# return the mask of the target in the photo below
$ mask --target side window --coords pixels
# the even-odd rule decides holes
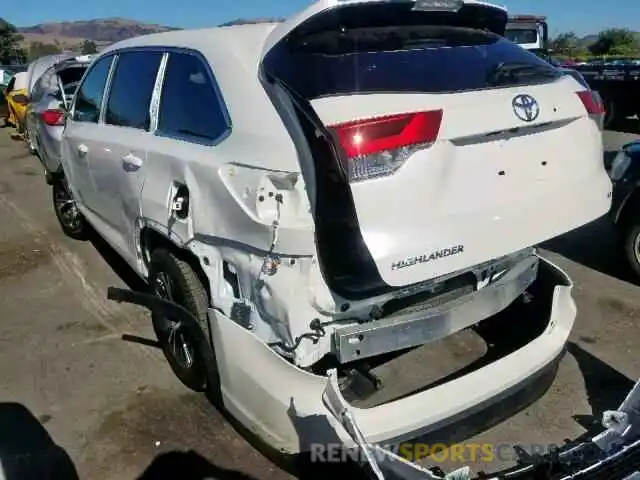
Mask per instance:
[[[49,69],[37,80],[33,88],[31,96],[32,101],[35,102],[40,101],[45,94],[54,94],[59,92],[57,81],[57,76],[54,69]]]
[[[77,93],[75,102],[73,120],[79,122],[98,123],[101,105],[113,56],[109,56],[101,59],[93,66],[85,78]]]
[[[158,132],[164,135],[175,136],[212,141],[217,140],[228,128],[228,123],[214,85],[202,60],[194,55],[183,53],[170,53],[167,64],[159,108],[158,127]]]
[[[159,52],[145,51],[124,52],[119,55],[109,93],[105,116],[105,123],[116,126],[128,127],[147,130],[150,125],[150,103],[154,88],[158,70],[163,54]]]
[[[42,76],[41,78],[37,80],[32,90],[32,92],[30,98],[30,102],[32,103],[36,103],[40,101],[43,95],[43,83]]]

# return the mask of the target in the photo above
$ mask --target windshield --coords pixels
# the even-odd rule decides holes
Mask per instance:
[[[400,92],[441,93],[488,89],[498,86],[513,86],[549,82],[560,76],[559,72],[547,62],[498,35],[474,29],[446,26],[417,26],[356,27],[339,33],[326,31],[293,38],[271,53],[265,60],[265,72],[281,80],[293,90],[308,99],[352,93]]]
[[[511,41],[518,44],[532,44],[538,42],[539,33],[536,28],[526,29],[515,28],[513,29],[508,28],[505,32],[505,37]]]
[[[4,68],[11,73],[15,75],[16,74],[22,72],[26,72],[28,67],[27,65],[9,65],[11,66],[2,67]]]

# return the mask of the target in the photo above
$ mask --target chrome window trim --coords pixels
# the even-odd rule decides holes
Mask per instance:
[[[216,98],[218,102],[218,106],[221,110],[227,127],[222,131],[220,135],[213,139],[205,139],[183,134],[170,134],[159,131],[157,127],[162,99],[162,93],[163,87],[158,93],[158,108],[154,119],[153,116],[150,123],[156,127],[151,131],[155,136],[183,141],[189,143],[207,146],[215,146],[220,144],[232,133],[233,125],[230,114],[214,72],[209,62],[201,52],[192,48],[157,45],[148,45],[144,46],[135,46],[122,48],[116,51],[118,54],[131,51],[158,51],[166,54],[167,58],[162,74],[162,88],[164,85],[164,81],[166,77],[166,68],[171,54],[185,54],[195,56],[202,64],[210,82],[213,87]]]

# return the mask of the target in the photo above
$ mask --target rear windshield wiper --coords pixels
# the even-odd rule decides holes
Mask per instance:
[[[560,76],[558,71],[553,67],[534,63],[520,62],[502,62],[489,69],[487,76],[487,84],[492,85],[519,84],[523,79],[532,80],[552,79]]]

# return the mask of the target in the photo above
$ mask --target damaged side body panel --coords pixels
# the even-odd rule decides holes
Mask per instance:
[[[314,250],[313,225],[301,175],[294,173],[271,172],[230,164],[215,170],[206,164],[179,162],[171,163],[167,146],[161,159],[156,157],[147,173],[148,179],[142,192],[142,228],[153,228],[203,259],[202,266],[210,282],[213,306],[254,333],[267,344],[299,366],[309,367],[328,354],[335,354],[341,364],[428,343],[471,326],[503,309],[524,293],[536,277],[537,256],[529,249],[458,272],[387,293],[357,301],[349,301],[330,292],[325,286]],[[177,218],[174,205],[179,198],[179,185],[188,185],[194,213],[183,219]],[[217,217],[211,210],[201,210],[200,205],[208,203],[215,205],[227,204],[225,217]],[[225,237],[224,232],[229,220],[233,218],[234,238]]]
[[[333,354],[344,363],[425,344],[469,327],[502,310],[525,292],[536,277],[537,256],[529,249],[459,272],[359,301],[348,301],[317,287],[323,284],[317,258],[309,253],[314,247],[312,225],[307,224],[307,241],[302,230],[288,228],[291,222],[302,223],[298,211],[307,214],[304,191],[287,181],[297,176],[249,171],[234,165],[226,165],[212,176],[211,169],[203,168],[198,172],[175,172],[176,165],[154,162],[142,199],[142,228],[153,228],[203,259],[202,266],[210,282],[213,306],[254,333],[265,342],[300,366],[309,367],[328,354]],[[183,183],[190,186],[189,197],[218,204],[227,200],[216,194],[232,185],[245,192],[244,206],[253,217],[252,228],[241,229],[249,235],[231,240],[215,235],[205,234],[208,225],[224,226],[224,221],[195,215],[182,219],[176,217],[173,207],[178,190],[174,185]],[[234,222],[242,221],[247,213],[230,209]],[[157,214],[155,219],[149,214],[155,210],[164,214],[165,222]],[[164,206],[153,201],[162,196],[167,200]],[[298,249],[286,246],[292,236]],[[199,168],[188,164],[180,164],[182,168]],[[271,214],[269,202],[274,204],[272,209],[281,213]],[[272,181],[281,179],[277,189]],[[164,193],[159,188],[162,184],[168,188]],[[267,221],[259,214],[266,210]],[[245,180],[235,178],[245,173]],[[166,175],[166,181],[158,181]]]

